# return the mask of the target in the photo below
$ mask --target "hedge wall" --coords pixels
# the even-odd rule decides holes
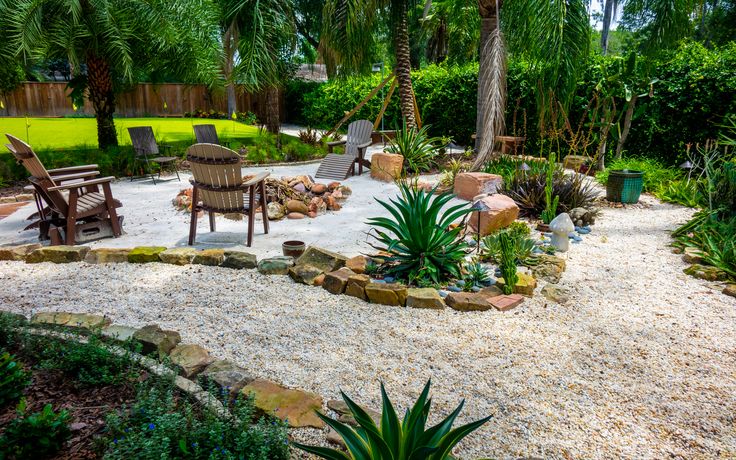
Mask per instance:
[[[736,43],[717,50],[710,50],[697,43],[685,43],[675,52],[660,59],[649,71],[649,76],[661,80],[655,85],[653,97],[641,99],[626,145],[628,153],[656,157],[673,164],[683,157],[685,143],[700,142],[717,136],[718,126],[726,115],[736,113]],[[432,134],[452,136],[460,144],[468,144],[475,129],[477,81],[477,63],[461,66],[432,65],[412,74],[423,123],[431,125]],[[346,112],[350,110],[381,81],[380,74],[321,83],[291,82],[286,91],[287,119],[292,122],[326,129],[332,127]],[[523,62],[510,60],[508,75],[507,132],[528,135],[528,152],[533,153],[538,144],[536,83]],[[580,110],[592,96],[596,83],[592,76],[604,57],[591,57],[588,70],[581,79],[570,116],[573,123],[580,119]],[[382,98],[377,95],[352,118],[374,120],[380,109]],[[396,92],[385,115],[385,129],[393,129],[401,123]],[[526,129],[524,134],[524,113],[526,116]]]

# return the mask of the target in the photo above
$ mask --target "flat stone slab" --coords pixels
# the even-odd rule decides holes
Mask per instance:
[[[240,392],[244,386],[252,382],[254,379],[245,369],[227,360],[217,360],[205,368],[205,369],[200,375],[215,384],[220,388],[232,394],[236,394]]]
[[[286,388],[274,382],[262,379],[256,379],[248,384],[241,390],[244,395],[253,394],[255,407],[265,413],[269,413],[283,420],[288,420],[290,428],[308,427],[321,428],[325,426],[324,422],[316,416],[315,411],[322,409],[322,398],[318,395],[308,392]]]
[[[327,407],[338,414],[338,421],[345,423],[354,427],[358,427],[359,426],[351,411],[349,409],[346,403],[342,400],[335,399],[327,401]],[[377,425],[380,425],[381,417],[381,413],[370,408],[362,407],[365,411]]]
[[[70,318],[66,325],[68,327],[77,327],[85,329],[99,329],[110,325],[112,321],[108,317],[100,315],[77,313],[72,313]]]
[[[31,243],[33,244],[28,244],[12,246],[4,246],[0,247],[0,261],[23,261],[26,259],[27,255],[34,251],[34,250],[42,248],[42,245],[38,243]]]
[[[303,254],[296,260],[296,265],[310,265],[318,268],[326,273],[334,271],[345,266],[348,258],[340,254],[315,246],[309,246]]]
[[[325,276],[322,287],[329,292],[336,295],[344,293],[349,279],[349,278],[357,273],[346,267],[324,274]]]
[[[318,281],[318,277],[324,273],[320,268],[304,264],[306,265],[296,265],[288,268],[288,275],[295,281],[307,285],[316,285]]]
[[[31,324],[39,324],[62,325],[66,325],[71,318],[72,314],[65,312],[41,312],[34,314],[31,318]]]
[[[167,249],[166,247],[156,246],[140,246],[132,249],[128,256],[128,262],[133,263],[144,263],[159,262],[160,258],[159,255]]]
[[[220,249],[205,249],[207,250],[198,251],[192,260],[192,264],[195,264],[211,266],[218,266],[223,263],[225,257],[224,254],[224,250]]]
[[[562,287],[555,284],[547,284],[542,288],[540,292],[546,299],[559,304],[566,304],[570,300],[569,291]]]
[[[365,286],[365,290],[368,300],[372,303],[395,306],[404,306],[408,295],[408,290],[406,286],[396,283],[371,283]]]
[[[507,311],[515,308],[524,302],[524,298],[521,294],[512,294],[510,295],[501,295],[489,298],[488,300],[494,308],[500,311]]]
[[[415,308],[436,309],[445,309],[445,303],[435,288],[409,288],[406,303],[407,307]]]
[[[84,262],[92,264],[123,263],[128,262],[128,256],[131,251],[131,248],[96,248],[90,250],[85,257]]]
[[[200,373],[209,365],[214,361],[207,350],[200,346],[195,344],[185,344],[177,346],[171,350],[170,355],[171,362],[180,369],[181,374],[188,379]]]
[[[447,306],[459,311],[485,311],[495,308],[489,301],[489,297],[481,293],[465,292],[450,292],[445,299]]]
[[[521,294],[529,297],[533,296],[534,290],[537,286],[537,282],[535,278],[531,275],[524,273],[517,273],[518,279],[514,287],[513,293],[517,294]],[[505,284],[504,278],[498,278],[496,285],[497,286],[502,289]]]
[[[239,251],[224,251],[224,259],[221,265],[222,267],[236,269],[253,269],[257,267],[257,259],[256,255],[247,252]]]
[[[60,263],[82,262],[90,248],[86,246],[71,246],[59,245],[39,248],[34,250],[27,255],[26,260],[27,263],[39,263],[43,262]]]
[[[257,268],[259,273],[267,275],[287,275],[289,268],[294,265],[294,258],[287,256],[277,256],[271,258],[263,259],[258,262]]]
[[[192,261],[197,253],[196,249],[189,247],[180,247],[176,248],[171,248],[159,253],[160,260],[164,263],[176,265],[187,265],[192,263]]]
[[[139,329],[133,334],[133,338],[142,344],[144,354],[157,353],[161,356],[169,354],[177,345],[181,341],[181,337],[179,333],[175,331],[162,330],[159,325],[148,325]]]
[[[102,329],[101,334],[105,337],[122,342],[132,339],[134,334],[137,330],[136,328],[120,325],[111,325]]]

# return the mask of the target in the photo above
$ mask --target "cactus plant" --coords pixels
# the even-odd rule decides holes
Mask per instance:
[[[504,294],[511,294],[518,280],[516,262],[516,252],[513,238],[507,233],[504,232],[499,235],[500,250],[500,267],[502,276],[504,280],[503,289]]]
[[[556,157],[555,153],[551,152],[548,158],[548,164],[546,176],[545,197],[545,208],[541,215],[541,219],[545,224],[549,224],[556,216],[556,212],[559,202],[559,196],[552,197]]]

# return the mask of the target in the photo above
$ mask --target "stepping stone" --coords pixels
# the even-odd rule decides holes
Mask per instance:
[[[320,269],[326,273],[334,271],[345,266],[348,258],[340,254],[321,248],[314,246],[309,246],[306,250],[295,262],[296,265],[311,265]]]
[[[519,294],[512,294],[510,295],[503,295],[492,297],[488,299],[489,303],[495,308],[500,311],[507,311],[517,307],[519,305],[524,302],[524,297]]]

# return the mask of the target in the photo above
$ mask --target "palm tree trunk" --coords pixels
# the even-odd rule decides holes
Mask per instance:
[[[402,115],[405,120],[408,127],[416,127],[416,122],[414,112],[414,98],[411,77],[411,65],[409,39],[407,16],[406,6],[401,2],[403,6],[401,11],[397,12],[399,17],[394,32],[394,41],[396,52],[396,77],[398,82],[400,101],[400,107]]]
[[[267,129],[270,133],[278,135],[280,130],[280,107],[278,86],[268,86],[265,90],[265,95],[266,99],[265,104],[265,116],[264,123]]]
[[[94,109],[97,123],[98,139],[98,144],[99,148],[104,150],[110,147],[119,145],[113,117],[115,110],[115,98],[111,70],[107,61],[93,54],[89,54],[86,60],[89,97]]]
[[[238,32],[234,21],[223,35],[223,46],[224,56],[223,75],[226,85],[228,116],[237,111],[237,103],[235,83],[233,73],[234,68],[235,52],[238,47]]]
[[[607,54],[608,48],[610,28],[613,18],[614,0],[605,0],[604,5],[604,12],[601,35],[601,42],[602,54],[605,55]]]

